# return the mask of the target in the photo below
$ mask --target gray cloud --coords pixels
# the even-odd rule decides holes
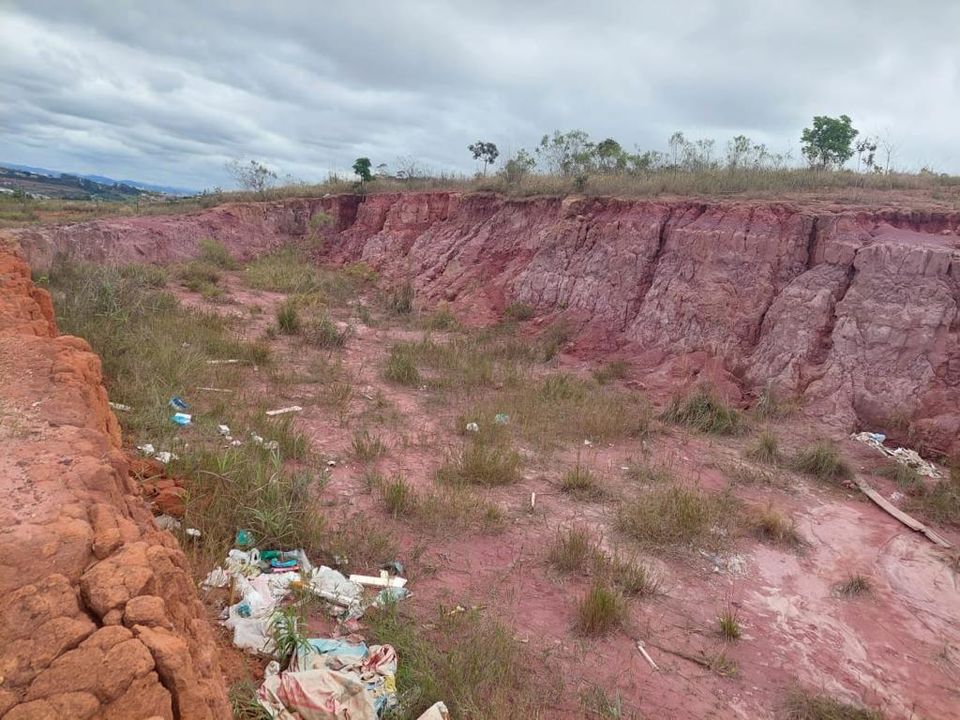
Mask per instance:
[[[960,48],[954,34],[960,23],[960,5],[950,0],[914,2],[906,13],[901,2],[807,0],[801,4],[766,0],[649,2],[448,1],[317,3],[310,0],[120,3],[109,0],[16,0],[0,5],[0,160],[200,187],[229,184],[222,165],[233,157],[257,157],[283,173],[315,181],[331,170],[345,172],[358,154],[389,164],[399,156],[412,156],[433,169],[470,172],[475,168],[464,147],[477,138],[494,140],[503,150],[534,146],[541,134],[557,129],[583,128],[597,138],[614,136],[629,148],[664,149],[668,135],[679,128],[689,137],[715,137],[719,144],[744,131],[778,151],[797,148],[800,131],[814,114],[850,114],[863,133],[886,134],[896,143],[899,167],[960,171],[955,119],[960,113]]]

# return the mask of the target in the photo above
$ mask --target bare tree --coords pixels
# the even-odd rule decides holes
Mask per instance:
[[[242,189],[255,192],[262,197],[266,195],[266,190],[272,186],[277,179],[277,173],[258,161],[252,160],[245,162],[239,159],[235,159],[226,164],[226,169]]]

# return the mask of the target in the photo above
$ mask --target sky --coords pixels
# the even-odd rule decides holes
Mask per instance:
[[[862,134],[879,135],[894,147],[893,164],[897,169],[960,173],[960,4],[954,0],[887,1],[803,0],[548,1],[544,0],[276,0],[163,0],[0,0],[0,161],[194,188],[233,187],[226,165],[232,159],[261,160],[281,176],[316,182],[334,171],[346,175],[359,155],[395,169],[407,158],[432,171],[474,173],[478,167],[465,146],[477,140],[495,141],[503,155],[536,145],[543,133],[580,128],[597,140],[614,136],[626,149],[666,150],[668,136],[680,129],[689,138],[711,137],[722,147],[733,135],[744,134],[800,161],[800,133],[815,115],[849,115]]]

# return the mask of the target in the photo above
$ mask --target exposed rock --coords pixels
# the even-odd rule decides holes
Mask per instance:
[[[0,407],[5,421],[0,425],[0,487],[6,500],[0,512],[0,590],[5,602],[0,618],[0,718],[34,718],[228,718],[230,714],[208,624],[175,538],[157,530],[133,480],[128,475],[127,459],[120,449],[119,425],[108,406],[98,359],[81,339],[57,335],[48,294],[31,284],[26,264],[0,250]],[[156,660],[157,643],[147,643],[122,623],[141,629],[153,625],[167,635]]]

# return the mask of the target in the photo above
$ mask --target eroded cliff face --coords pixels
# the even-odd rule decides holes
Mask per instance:
[[[479,321],[493,319],[510,302],[525,302],[543,313],[561,313],[579,324],[576,352],[595,355],[615,351],[634,356],[641,367],[653,368],[672,357],[693,355],[717,360],[749,391],[771,384],[784,394],[799,395],[811,413],[844,429],[869,426],[938,452],[960,452],[960,214],[767,203],[556,198],[512,200],[492,195],[437,192],[354,196],[226,206],[188,216],[135,218],[20,231],[18,240],[41,267],[57,252],[104,262],[163,262],[194,257],[199,239],[212,236],[226,243],[238,256],[247,258],[317,231],[310,219],[320,210],[332,218],[324,227],[326,260],[364,260],[389,277],[410,277],[424,302],[453,302]]]
[[[0,247],[0,487],[4,501],[0,507],[0,707],[2,720],[65,718],[230,718],[230,714],[213,640],[184,556],[172,535],[157,530],[128,473],[117,422],[108,406],[98,358],[81,338],[57,335],[49,294],[32,284],[26,263]]]

